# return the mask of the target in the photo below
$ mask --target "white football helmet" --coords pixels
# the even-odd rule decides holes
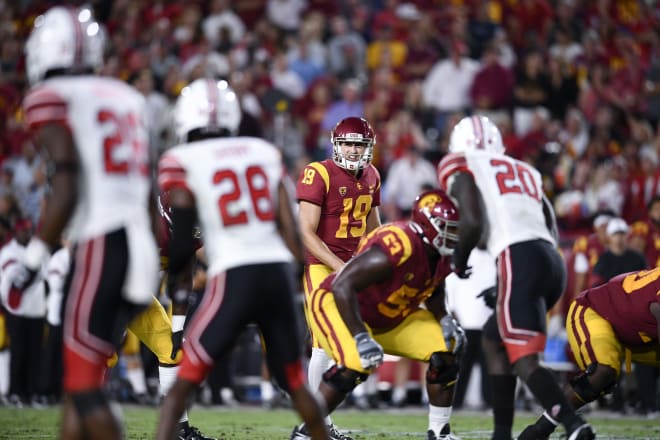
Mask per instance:
[[[174,109],[174,121],[178,138],[183,142],[187,141],[188,134],[193,130],[200,129],[212,132],[225,129],[233,136],[237,133],[241,120],[241,111],[237,96],[225,80],[218,81],[208,78],[199,78],[183,88]]]
[[[44,79],[47,72],[56,69],[67,69],[80,70],[89,68],[94,69],[100,67],[103,61],[103,54],[105,38],[100,25],[95,21],[89,8],[75,8],[59,6],[49,9],[45,14],[38,16],[35,20],[34,27],[26,43],[25,49],[26,55],[26,69],[29,83],[33,85]]]
[[[451,134],[449,144],[449,152],[454,153],[475,150],[483,150],[503,154],[505,149],[499,129],[491,120],[484,116],[469,116],[463,118],[459,123],[455,125]]]

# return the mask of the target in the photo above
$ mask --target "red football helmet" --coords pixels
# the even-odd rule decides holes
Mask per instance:
[[[374,131],[368,121],[360,117],[347,117],[338,122],[331,132],[331,140],[333,147],[333,159],[335,163],[341,167],[352,171],[365,168],[370,164],[373,156],[373,148],[375,141],[375,136]],[[341,145],[345,143],[356,143],[363,144],[365,147],[363,154],[355,160],[351,160],[342,153]]]
[[[448,256],[452,254],[458,240],[457,227],[458,229],[459,214],[457,208],[446,193],[438,189],[433,189],[422,193],[416,197],[411,214],[411,219],[420,229],[424,242],[430,245],[437,250],[440,255]]]

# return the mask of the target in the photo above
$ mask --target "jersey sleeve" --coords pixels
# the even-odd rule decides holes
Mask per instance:
[[[306,201],[321,206],[329,189],[330,183],[330,179],[328,171],[322,163],[318,162],[313,162],[306,166],[303,170],[296,184],[296,197],[298,201]]]
[[[412,242],[405,232],[399,227],[392,225],[388,225],[374,230],[367,239],[364,248],[365,249],[375,246],[379,247],[387,256],[390,263],[394,266],[400,266],[410,259],[412,252]]]
[[[380,206],[381,204],[381,185],[382,183],[380,174],[376,167],[375,168],[372,164],[371,167],[373,168],[376,181],[376,185],[372,198],[373,198],[372,205],[373,206]]]
[[[23,104],[23,110],[25,114],[25,121],[28,129],[33,130],[44,124],[51,123],[58,123],[68,127],[68,104],[66,100],[55,91],[47,87],[40,87],[31,91],[25,98]]]
[[[186,177],[186,171],[182,164],[172,155],[166,153],[160,159],[158,167],[158,183],[161,191],[168,191],[173,188],[181,188],[190,191],[187,184]]]
[[[438,181],[441,188],[446,191],[449,192],[450,187],[454,176],[460,172],[466,172],[472,174],[468,167],[467,160],[463,153],[448,153],[441,161],[438,166]]]

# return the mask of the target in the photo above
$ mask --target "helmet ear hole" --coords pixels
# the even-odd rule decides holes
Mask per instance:
[[[416,198],[411,215],[411,220],[417,227],[412,229],[416,229],[424,242],[435,249],[441,255],[451,255],[458,240],[457,232],[459,217],[458,210],[447,194],[443,191],[438,189],[434,189],[422,193]]]

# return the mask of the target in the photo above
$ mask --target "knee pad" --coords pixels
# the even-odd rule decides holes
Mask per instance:
[[[609,384],[600,391],[593,387],[588,377],[593,375],[596,369],[597,364],[592,363],[583,371],[579,373],[570,380],[570,384],[575,394],[582,402],[587,403],[591,402],[606,394],[611,393],[616,384],[616,380]]]
[[[458,378],[459,366],[455,359],[451,354],[440,352],[436,352],[431,355],[428,368],[426,374],[426,379],[428,383],[441,385],[445,389],[454,386]]]
[[[353,390],[356,386],[367,379],[368,374],[361,373],[335,365],[334,365],[323,374],[323,380],[338,391],[342,393],[347,394]]]
[[[83,418],[97,409],[108,406],[107,400],[102,390],[94,390],[90,391],[72,393],[71,398],[78,414],[82,418]]]

